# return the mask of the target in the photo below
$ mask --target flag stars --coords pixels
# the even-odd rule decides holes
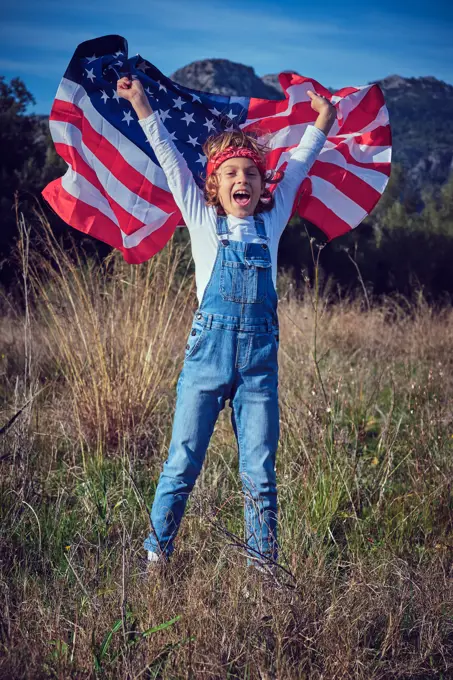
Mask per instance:
[[[195,94],[190,95],[192,96],[192,102],[193,102],[197,101],[201,103],[201,100],[199,96]]]
[[[205,167],[207,160],[206,156],[202,154],[198,154],[199,157],[196,163],[201,163],[203,167]]]
[[[121,51],[117,51],[119,52],[114,53],[114,57],[118,58],[120,56],[124,56],[124,53]]]
[[[209,129],[206,131],[210,132],[211,130],[215,130],[215,126],[213,120],[214,119],[209,120],[206,118],[205,117],[206,123],[203,124],[203,126],[205,126]]]
[[[132,115],[130,111],[125,111],[124,114],[123,118],[121,122],[127,122],[128,126],[133,119]]]
[[[171,116],[169,114],[169,110],[163,111],[165,110],[159,110],[159,114],[162,121],[162,122],[166,122],[164,121],[168,118],[172,119],[171,118]]]
[[[179,98],[172,100],[174,101],[174,105],[173,108],[178,108],[180,111],[182,108],[182,106],[186,103],[181,97],[177,97]]]
[[[211,109],[210,112],[214,115],[218,117],[221,115],[221,112],[219,111],[215,108],[213,109]]]
[[[96,77],[94,74],[94,69],[89,69],[91,70],[85,69],[86,73],[86,76],[92,83]]]
[[[167,89],[158,79],[157,83],[159,86],[159,91],[162,90],[164,90],[166,94],[167,93]]]
[[[116,90],[113,90],[113,93],[112,98],[118,102],[119,104],[120,98]]]
[[[141,70],[144,73],[146,73],[146,70],[150,68],[150,67],[143,59],[141,63],[136,65],[137,70]]]
[[[152,97],[152,93],[149,88],[148,86],[145,90],[145,92],[149,95],[147,96]]]
[[[104,90],[100,91],[102,92],[101,98],[106,104],[106,101],[110,98]]]
[[[87,58],[87,63],[89,64],[98,58],[95,54],[91,57],[87,57],[86,60]]]
[[[225,115],[231,120],[236,117],[237,117],[237,114],[233,114],[232,109],[230,109],[230,112]]]
[[[171,132],[169,136],[172,141],[177,141],[176,134],[175,132]]]
[[[193,120],[194,114],[192,113],[185,113],[181,120],[183,120],[186,122],[187,126],[191,123],[195,123],[194,118]]]
[[[189,134],[189,138],[188,143],[193,145],[191,146],[196,147],[194,146],[198,145],[202,146],[201,145],[198,141],[198,137],[196,137],[192,138]]]

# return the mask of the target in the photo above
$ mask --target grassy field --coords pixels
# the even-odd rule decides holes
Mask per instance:
[[[422,301],[411,307],[404,300],[365,305],[358,301],[329,304],[308,281],[303,299],[296,298],[286,277],[279,281],[281,437],[277,459],[282,577],[280,587],[248,572],[242,547],[243,511],[236,446],[227,407],[221,415],[177,539],[170,571],[145,579],[139,565],[144,536],[149,532],[148,513],[170,439],[176,384],[196,299],[193,282],[182,266],[188,255],[173,244],[143,266],[128,266],[115,254],[100,267],[89,261],[69,259],[44,227],[48,258],[37,258],[23,226],[19,252],[23,274],[23,305],[5,297],[0,328],[0,456],[1,474],[0,677],[5,678],[232,678],[293,680],[453,678],[453,310],[434,311]]]

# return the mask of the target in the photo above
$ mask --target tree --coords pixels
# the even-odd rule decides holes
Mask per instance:
[[[37,116],[26,115],[25,111],[28,105],[34,103],[34,98],[20,78],[13,78],[10,83],[6,82],[4,77],[0,75],[0,147],[2,151],[0,158],[0,205],[1,215],[0,244],[0,252],[2,256],[7,255],[16,232],[16,221],[14,209],[14,200],[15,192],[19,190],[24,196],[39,191],[39,181],[40,173],[45,161],[46,144],[42,134],[42,124]]]
[[[29,221],[31,214],[31,207],[35,205],[35,199],[39,198],[44,185],[64,173],[67,166],[56,153],[51,139],[47,119],[26,113],[27,107],[35,102],[34,98],[20,78],[14,78],[8,83],[4,76],[0,76],[0,253],[0,279],[5,284],[14,276],[15,268],[10,261],[10,256],[14,248],[17,235],[15,200],[17,194],[20,208]],[[59,230],[67,230],[67,225],[54,215],[50,215],[52,225]]]

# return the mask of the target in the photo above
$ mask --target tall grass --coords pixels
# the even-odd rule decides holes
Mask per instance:
[[[1,487],[0,675],[9,678],[307,678],[320,679],[448,678],[453,676],[452,496],[453,392],[453,311],[433,311],[421,299],[416,307],[390,300],[380,305],[349,300],[332,306],[307,280],[307,295],[301,300],[279,288],[281,437],[277,462],[281,563],[292,576],[272,585],[247,570],[241,545],[243,524],[237,453],[227,408],[221,413],[203,468],[184,517],[170,571],[144,579],[139,562],[152,498],[170,438],[176,385],[192,313],[196,306],[194,286],[183,264],[185,254],[174,244],[140,267],[126,265],[116,253],[100,265],[76,253],[62,250],[44,221],[40,233],[47,245],[46,259],[29,247],[29,229],[22,223],[19,257],[23,272],[21,304],[6,304],[0,328],[1,383],[0,442]]]

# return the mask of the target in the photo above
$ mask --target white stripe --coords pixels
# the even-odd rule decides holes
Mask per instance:
[[[107,139],[119,152],[127,163],[144,176],[154,185],[169,191],[167,181],[163,170],[152,161],[145,153],[105,119],[100,114],[93,106],[84,88],[70,80],[63,78],[57,91],[56,98],[73,104],[81,108],[87,120],[96,132]],[[135,120],[131,125],[140,125]]]
[[[337,107],[337,116],[330,130],[329,135],[330,137],[339,136],[338,132],[340,128],[345,122],[350,113],[357,108],[372,86],[363,86],[358,88],[357,87],[358,92],[353,92],[342,97],[332,97],[331,99],[333,103],[339,103]]]
[[[145,238],[158,229],[169,219],[169,215],[163,213],[161,217],[151,224],[146,224],[130,235],[125,234],[119,226],[118,221],[107,200],[92,184],[81,175],[72,170],[72,168],[69,168],[61,180],[62,185],[65,190],[76,199],[80,200],[89,205],[103,214],[118,226],[122,238],[123,246],[127,248],[132,248],[138,245]]]
[[[361,179],[377,191],[382,194],[389,179],[387,175],[376,170],[357,166],[351,163],[347,163],[344,156],[340,152],[335,149],[328,151],[327,154],[323,152],[318,156],[317,161],[322,162],[328,162],[348,171]]]
[[[310,176],[312,187],[312,195],[318,199],[340,218],[348,224],[352,228],[357,225],[366,217],[368,213],[351,199],[340,191],[331,183],[317,176]]]
[[[340,102],[337,108],[337,118],[334,122],[329,132],[329,137],[342,136],[347,137],[351,135],[339,135],[338,132],[351,112],[356,108],[374,85],[369,85],[356,88],[358,90],[343,97],[332,96],[331,99],[333,103]],[[288,106],[284,111],[268,117],[270,119],[290,115],[293,107],[296,103],[310,101],[310,97],[306,93],[306,89],[311,89],[315,91],[314,84],[306,83],[289,86],[287,91],[289,95]],[[387,125],[389,120],[387,108],[384,104],[373,121],[360,131],[356,132],[355,136],[362,133],[371,131],[380,126]],[[263,119],[261,117],[256,119],[248,119],[241,127],[247,126]],[[308,122],[305,124],[299,124],[290,127],[298,127],[312,123]],[[267,139],[265,134],[262,139]]]
[[[370,90],[372,86],[366,86],[361,89],[357,92],[351,93],[342,98],[339,103],[337,107],[337,119],[341,121],[341,125],[346,121],[350,113],[355,110],[366,96]]]
[[[332,163],[347,170],[360,178],[382,194],[388,181],[388,176],[378,170],[363,168],[347,162],[345,158],[337,148],[338,144],[331,142],[327,139],[316,161]],[[310,123],[305,124],[299,124],[284,128],[275,133],[271,139],[267,142],[271,148],[293,147],[280,155],[276,168],[280,168],[285,161],[289,161],[296,145],[299,143],[307,127]],[[360,145],[355,142],[354,137],[350,136],[345,141],[352,155],[358,162],[366,163],[391,162],[391,147]]]
[[[298,103],[312,101],[306,92],[309,89],[315,92],[315,88],[313,84],[309,82],[305,82],[295,85],[289,86],[286,91],[288,95],[287,106],[285,110],[278,112],[274,115],[270,116],[266,116],[266,120],[287,116],[291,113],[294,106]],[[258,121],[262,120],[263,117],[253,119],[248,119],[241,127],[247,126]]]
[[[275,149],[298,145],[308,125],[312,125],[312,123],[309,122],[305,123],[301,123],[287,126],[269,135],[265,135],[259,137],[259,141],[267,143],[270,148]]]
[[[151,224],[146,224],[144,225],[132,234],[127,235],[122,232],[123,246],[127,248],[131,248],[139,245],[142,240],[158,229],[165,224],[165,222],[171,217],[165,213],[162,217]]]
[[[351,86],[354,91],[342,96],[334,95],[331,97],[331,101],[335,103],[348,99],[353,96],[360,94],[360,102],[366,93],[366,91],[370,90],[373,85],[366,85],[362,86]]]
[[[119,227],[119,223],[106,198],[87,180],[82,176],[75,172],[71,167],[67,171],[61,179],[62,186],[67,192],[75,198],[80,200],[98,210],[102,213]]]
[[[382,194],[388,182],[388,176],[376,170],[360,167],[351,163],[347,163],[345,158],[340,152],[333,148],[326,153],[323,149],[318,156],[316,161],[332,163],[340,168],[348,171],[361,179],[372,187],[377,191]],[[284,162],[291,160],[291,152],[286,150],[280,157],[277,164],[276,169],[280,168]],[[310,173],[310,178],[312,177]]]
[[[387,146],[376,146],[364,144],[358,144],[352,137],[341,142],[342,146],[344,143],[348,148],[350,153],[357,162],[366,163],[387,163],[391,161],[391,147]],[[337,150],[339,145],[327,140],[321,153],[330,155],[332,151]]]
[[[141,198],[121,183],[82,141],[82,132],[72,124],[60,121],[49,120],[49,125],[54,143],[62,143],[74,147],[85,161],[94,171],[100,183],[108,194],[128,213],[143,223],[154,222],[155,220],[162,221],[162,215],[165,219],[169,216],[158,207]]]
[[[337,134],[338,128],[337,121],[334,125],[329,133],[329,137],[353,138],[374,130],[379,127],[389,125],[389,117],[387,108],[385,104],[380,108],[375,118],[366,126],[360,130],[356,132],[352,133],[341,134]]]

